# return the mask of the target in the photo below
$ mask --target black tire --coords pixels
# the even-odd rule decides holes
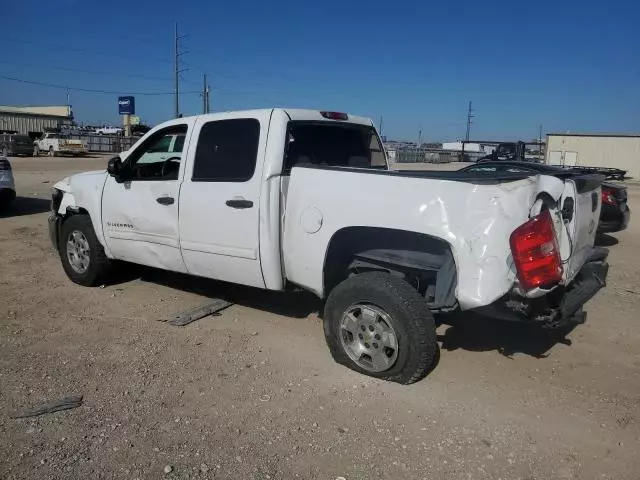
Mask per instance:
[[[90,219],[89,215],[72,215],[64,221],[61,227],[59,242],[59,253],[64,270],[70,280],[77,284],[90,287],[95,286],[102,285],[112,271],[112,262],[106,255],[103,247],[100,243],[97,238]],[[68,243],[69,237],[74,232],[81,232],[88,244],[89,248],[88,259],[89,257],[89,264],[85,271],[81,272],[75,269],[70,262],[68,253],[69,249]]]
[[[54,147],[50,146],[48,152],[48,156],[53,157],[57,156],[56,155],[56,151],[55,153]]]
[[[337,286],[330,294],[325,305],[324,324],[324,331],[327,344],[335,361],[362,374],[403,384],[411,384],[425,377],[431,370],[437,361],[439,350],[436,337],[436,327],[432,313],[428,308],[426,301],[413,287],[403,280],[382,272],[370,272],[352,276]],[[363,368],[350,357],[343,345],[341,323],[343,317],[350,308],[357,304],[372,305],[386,313],[397,338],[397,358],[388,370],[375,372]]]

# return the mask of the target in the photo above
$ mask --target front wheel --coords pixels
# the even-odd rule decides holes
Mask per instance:
[[[370,272],[352,276],[340,284],[331,292],[325,306],[324,331],[328,346],[335,361],[363,374],[403,384],[412,384],[427,375],[436,361],[438,353],[435,322],[424,298],[404,280],[383,272]]]
[[[96,286],[102,284],[107,277],[111,269],[111,262],[107,257],[102,246],[97,238],[90,219],[89,215],[73,215],[64,221],[61,228],[59,243],[59,252],[62,264],[66,274],[73,282],[85,286]]]
[[[38,146],[34,146],[33,156],[36,157],[40,155],[40,150]]]

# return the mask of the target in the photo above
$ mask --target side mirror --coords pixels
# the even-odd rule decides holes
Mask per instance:
[[[108,161],[107,172],[109,175],[117,179],[119,178],[122,172],[123,163],[122,162],[121,157],[117,156],[112,158]]]

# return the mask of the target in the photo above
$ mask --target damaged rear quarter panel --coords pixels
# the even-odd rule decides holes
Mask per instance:
[[[509,243],[510,233],[528,219],[530,210],[540,192],[548,188],[540,183],[540,177],[483,185],[457,181],[374,174],[360,172],[303,168],[294,168],[290,179],[286,209],[284,243],[285,267],[288,279],[323,296],[323,270],[326,251],[333,235],[341,229],[353,226],[365,226],[403,230],[426,234],[444,240],[450,245],[456,264],[458,276],[456,296],[462,309],[470,309],[490,304],[510,290],[516,278]],[[315,233],[306,232],[300,219],[309,208],[317,209],[322,215],[322,227]],[[558,195],[555,182],[551,182],[551,196]]]

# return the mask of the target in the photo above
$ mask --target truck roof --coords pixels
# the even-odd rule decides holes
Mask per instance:
[[[292,121],[332,121],[321,114],[326,111],[306,109],[284,108],[270,108],[268,109],[262,109],[246,110],[219,112],[196,115],[192,117],[209,116],[214,115],[220,118],[224,118],[225,114],[234,114],[234,116],[240,113],[254,114],[271,112],[277,110],[284,112]],[[352,115],[345,112],[336,112],[332,111],[328,113],[339,113],[347,115],[347,120],[338,120],[339,122],[351,123],[369,126],[373,126],[372,120],[365,117]]]
[[[283,110],[293,121],[310,121],[314,120],[323,121],[328,120],[320,113],[324,111],[305,109],[296,109],[284,108]],[[371,120],[365,117],[352,115],[345,112],[344,113],[348,116],[347,122],[360,124],[370,126],[374,125]]]

